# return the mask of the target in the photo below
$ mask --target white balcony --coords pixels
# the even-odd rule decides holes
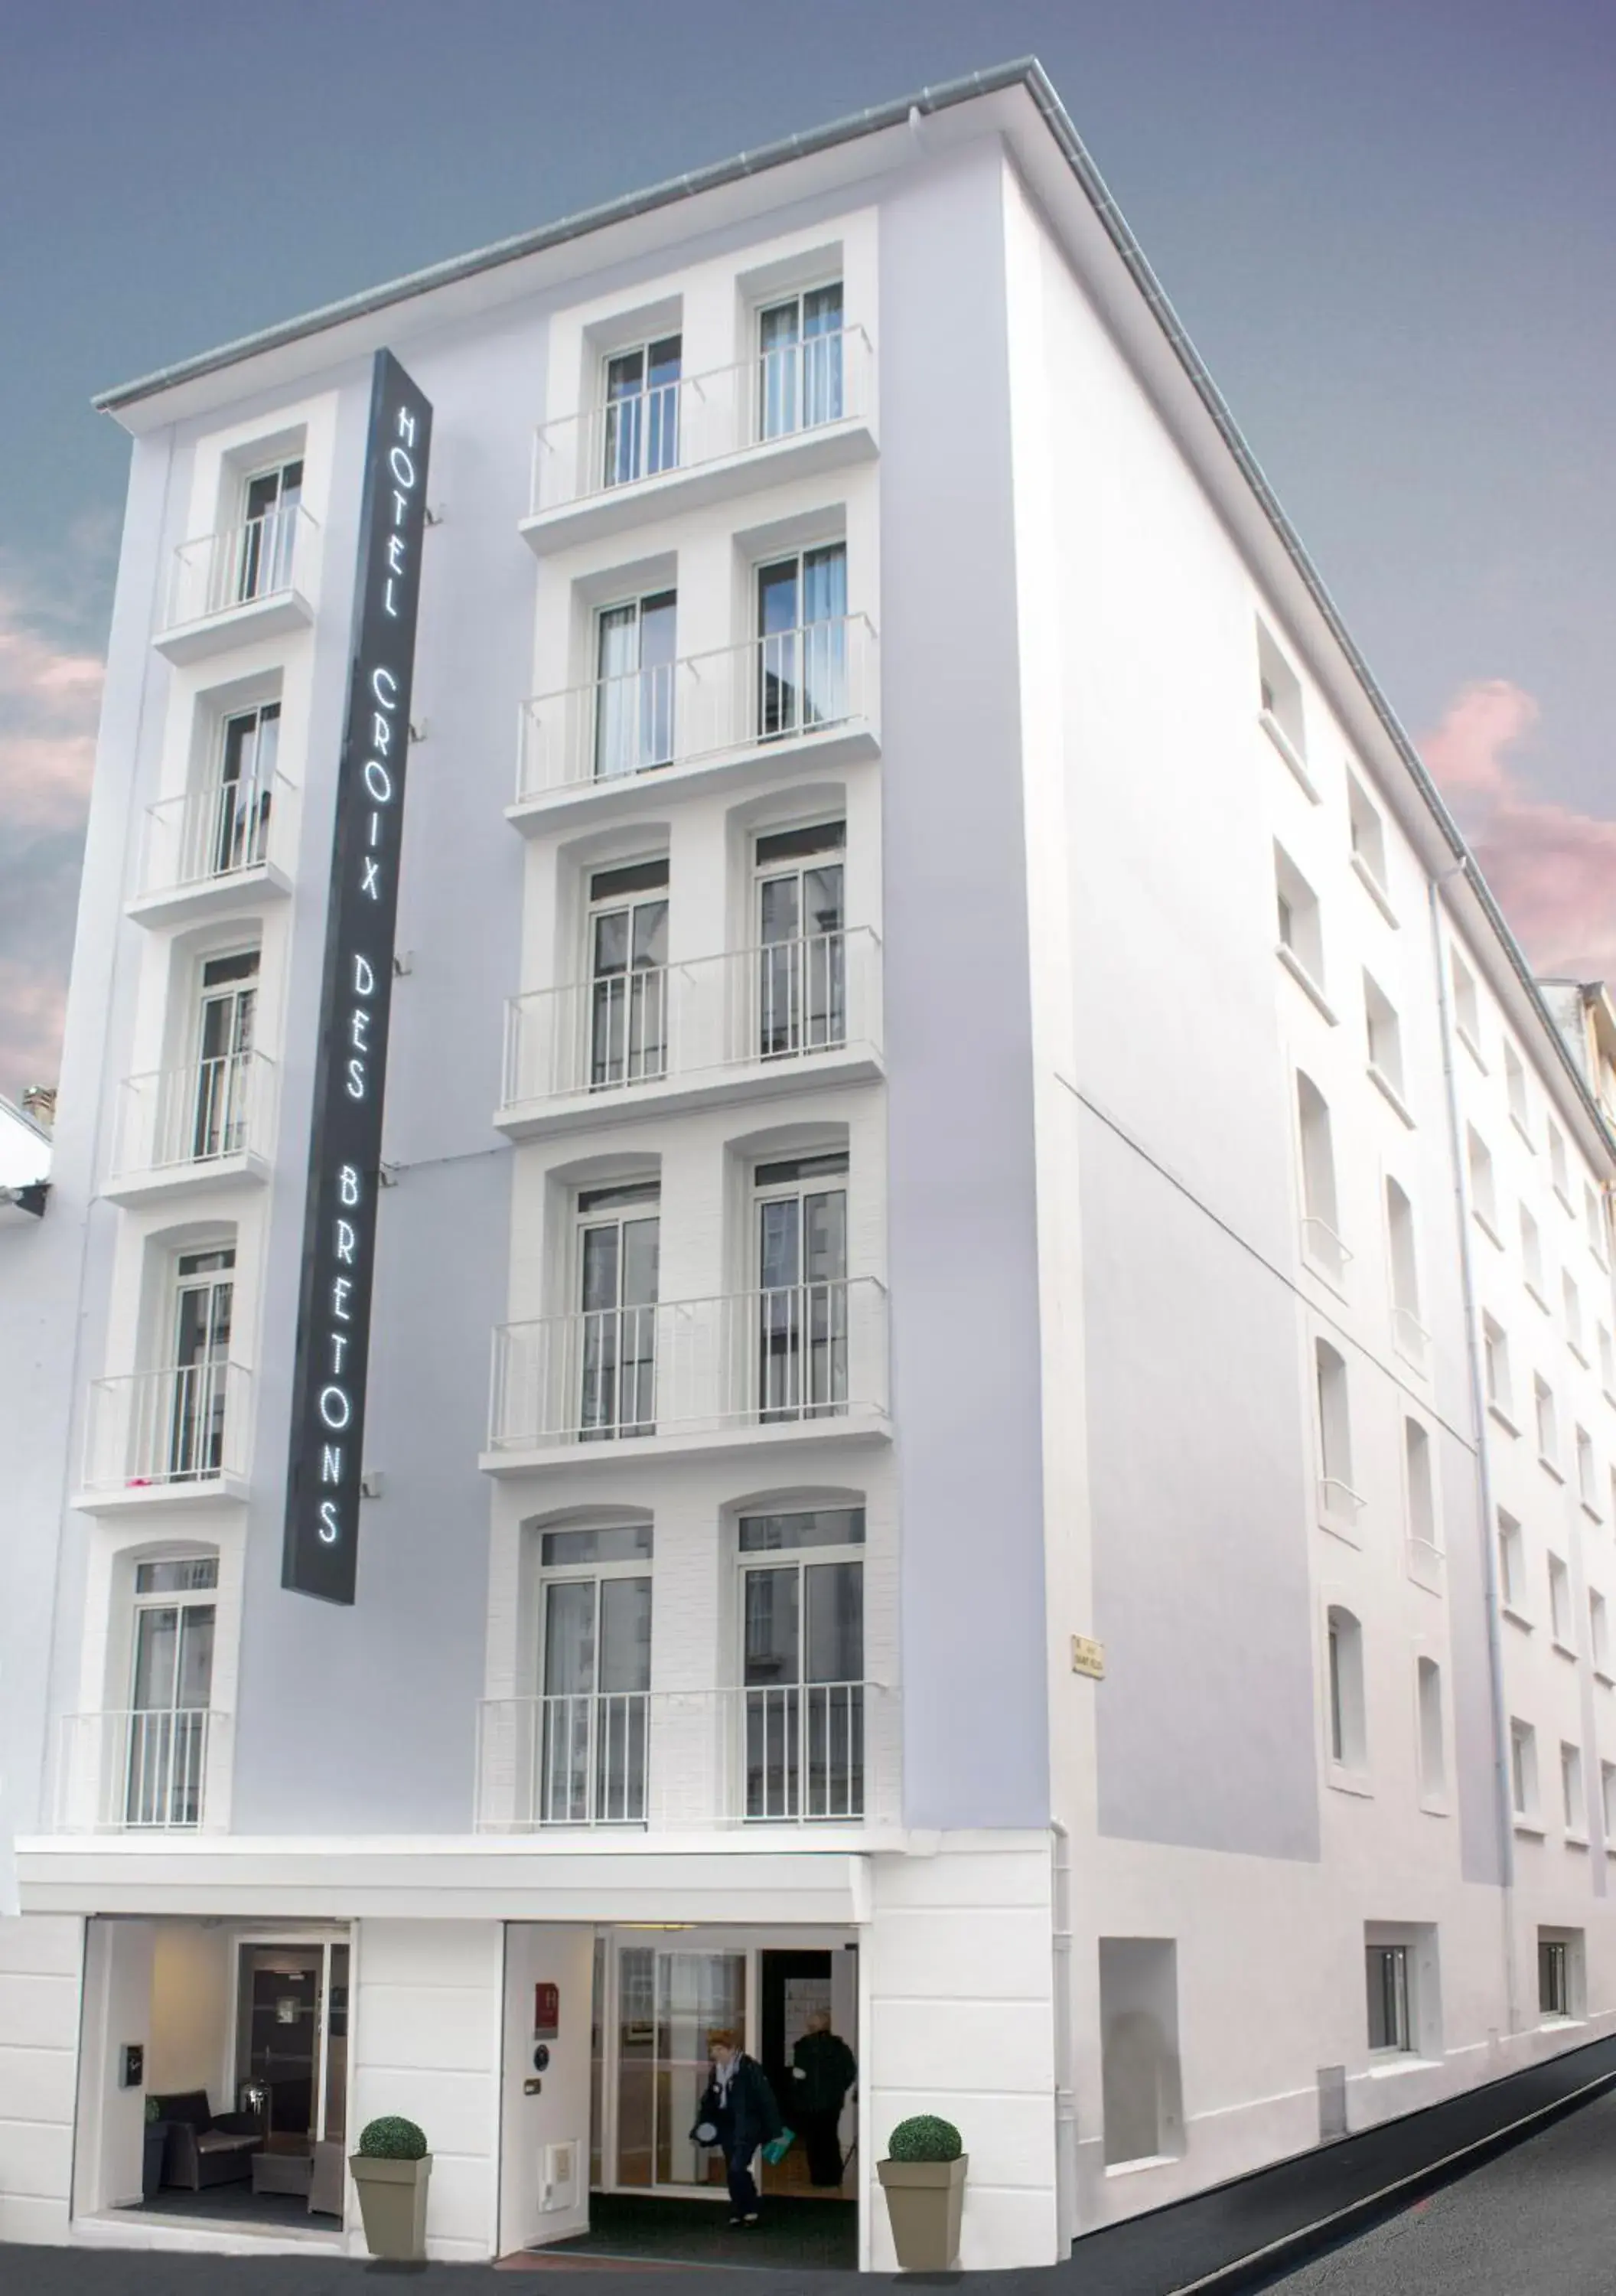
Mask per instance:
[[[223,647],[287,634],[311,624],[318,525],[298,504],[180,544],[175,553],[163,627],[153,639],[158,650],[176,665],[191,662]]]
[[[203,787],[148,808],[139,892],[129,905],[129,915],[143,924],[157,925],[250,913],[264,898],[284,897],[290,890],[289,802],[294,791],[282,775],[275,774],[264,778],[215,779]]]
[[[95,1381],[89,1393],[82,1485],[71,1504],[83,1512],[103,1513],[155,1505],[195,1506],[245,1497],[247,1447],[251,1382],[249,1373],[236,1363],[205,1361]]]
[[[1393,1341],[1398,1353],[1414,1367],[1424,1373],[1429,1368],[1430,1335],[1412,1312],[1400,1305],[1393,1304],[1392,1313]]]
[[[712,1097],[766,1098],[814,1081],[840,1083],[871,1079],[882,1074],[880,944],[875,933],[862,928],[773,944],[531,992],[508,1004],[502,1102],[495,1124],[512,1139],[534,1137],[592,1124],[616,1111],[673,1111]]]
[[[735,365],[673,381],[541,425],[535,432],[528,513],[520,529],[535,553],[545,554],[659,516],[733,497],[752,488],[869,460],[876,455],[874,351],[863,328],[856,326],[779,347]]]
[[[1300,1223],[1302,1258],[1336,1290],[1344,1288],[1347,1269],[1353,1255],[1330,1223],[1319,1216],[1305,1215]]]
[[[102,1193],[113,1201],[130,1204],[248,1182],[261,1184],[269,1175],[276,1082],[274,1064],[261,1054],[250,1053],[212,1058],[125,1080],[120,1095],[112,1168]]]
[[[885,1436],[887,1431],[887,1320],[885,1286],[869,1277],[831,1280],[710,1298],[584,1312],[502,1326],[495,1331],[486,1472],[510,1474],[559,1461],[621,1460],[624,1443],[655,1452],[697,1448],[734,1449],[810,1437]]]
[[[485,1701],[478,1708],[475,1823],[478,1832],[533,1833],[579,1829],[632,1829],[653,1833],[757,1825],[806,1827],[900,1823],[901,1708],[897,1693],[877,1684],[771,1684],[710,1690],[607,1693]]]
[[[790,767],[809,750],[839,759],[877,755],[877,639],[868,618],[859,614],[831,619],[532,699],[522,706],[516,801],[508,816],[522,826],[557,806],[587,800],[596,810],[640,804],[647,777],[699,778],[746,758]]]
[[[231,1716],[210,1709],[159,1709],[75,1714],[63,1717],[53,1826],[57,1833],[200,1832],[210,1827],[223,1805],[231,1745]]]

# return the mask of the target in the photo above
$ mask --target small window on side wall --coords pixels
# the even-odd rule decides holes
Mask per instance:
[[[1257,625],[1258,681],[1261,716],[1270,731],[1277,731],[1298,763],[1305,763],[1307,751],[1303,705],[1300,681],[1269,631],[1260,620]]]

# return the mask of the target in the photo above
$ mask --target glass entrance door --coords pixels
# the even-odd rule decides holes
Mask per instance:
[[[316,2142],[341,2143],[346,2137],[347,2116],[349,1946],[343,1941],[316,1939],[302,1943],[249,1943],[238,1949],[236,2095],[243,2108],[260,2113],[269,2150],[306,2152]]]
[[[624,1945],[617,1953],[616,2181],[619,2186],[686,2189],[723,2184],[723,2163],[716,2153],[691,2144],[689,2136],[708,2075],[707,2033],[717,2026],[746,2034],[747,2009],[747,1955],[742,1950],[693,1950]]]

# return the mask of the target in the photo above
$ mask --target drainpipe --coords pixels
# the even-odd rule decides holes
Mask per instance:
[[[1051,1824],[1052,1993],[1057,2262],[1065,2260],[1076,2235],[1076,2123],[1073,2078],[1073,2046],[1071,1970],[1073,1939],[1071,1906],[1071,1849],[1068,1830],[1057,1819]]]
[[[1439,886],[1457,876],[1469,877],[1468,857],[1429,882],[1428,895],[1458,1241],[1468,1377],[1475,1442],[1475,1472],[1481,1517],[1489,1677],[1495,1740],[1495,1800],[1502,1874],[1500,1894],[1508,2032],[1512,2039],[1518,2029],[1518,1980],[1514,1926],[1514,1841],[1507,1707],[1505,1689],[1497,1557],[1496,1515],[1486,1431],[1487,1405],[1481,1344],[1480,1316],[1472,1253],[1454,1049],[1454,1033],[1441,922]]]

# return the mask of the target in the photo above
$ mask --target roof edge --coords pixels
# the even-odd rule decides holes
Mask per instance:
[[[1035,57],[1024,57],[951,80],[738,155],[395,279],[96,394],[90,402],[95,412],[110,413],[242,361],[500,266],[563,245],[573,240],[841,144],[902,125],[914,113],[934,114],[973,99],[1025,84],[1043,109],[1044,98],[1059,107],[1052,85]]]

